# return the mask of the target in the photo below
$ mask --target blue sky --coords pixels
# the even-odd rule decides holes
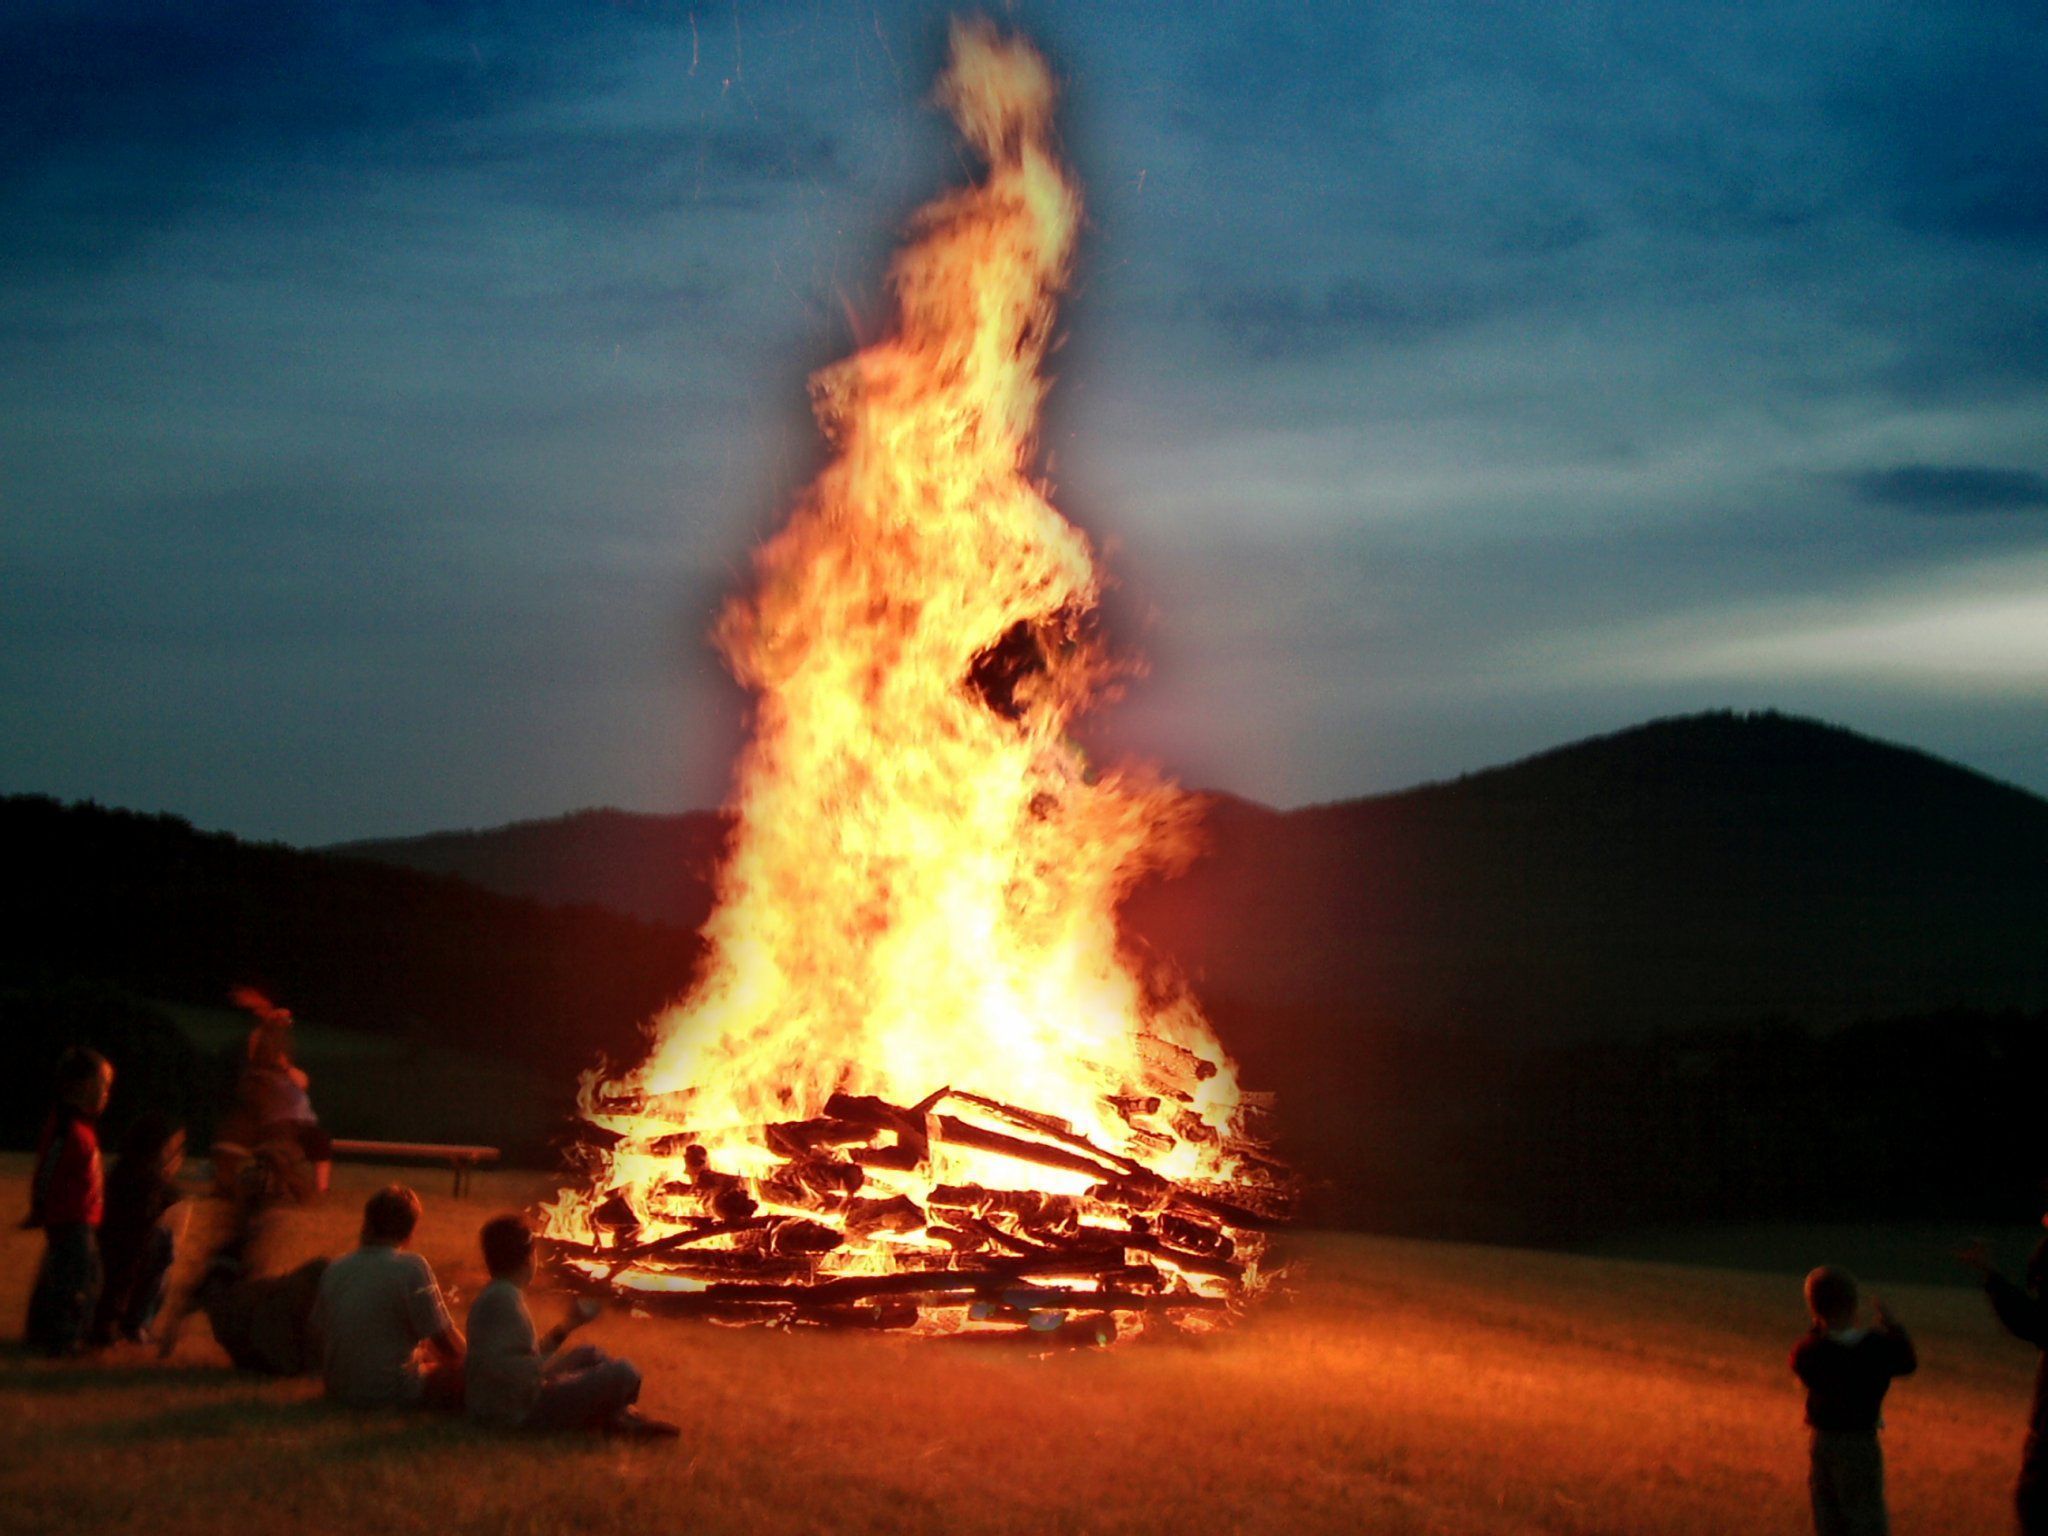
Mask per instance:
[[[994,6],[1044,45],[1065,83],[1064,129],[1091,214],[1044,443],[1059,504],[1108,548],[1115,631],[1153,670],[1096,730],[1191,781],[1286,805],[1404,786],[1660,714],[1720,705],[1816,713],[2048,792],[2048,15],[2036,3],[1433,4]],[[669,810],[721,799],[741,705],[701,636],[815,459],[803,379],[880,315],[880,269],[909,210],[967,169],[928,97],[947,11],[924,5],[202,0],[180,5],[17,0],[0,27],[0,789],[92,797],[297,842],[481,824],[603,803]]]

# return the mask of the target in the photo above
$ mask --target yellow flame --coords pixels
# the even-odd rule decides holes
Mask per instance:
[[[759,556],[753,590],[721,615],[715,639],[736,675],[757,694],[751,739],[739,765],[735,831],[707,928],[708,960],[695,990],[653,1022],[650,1058],[623,1079],[586,1084],[586,1112],[624,1137],[596,1186],[629,1193],[640,1206],[681,1164],[648,1139],[686,1127],[722,1171],[756,1178],[774,1169],[757,1128],[817,1114],[835,1089],[909,1103],[951,1086],[1058,1116],[1102,1147],[1128,1148],[1133,1128],[1104,1097],[1169,1087],[1203,1124],[1227,1131],[1238,1111],[1234,1070],[1186,994],[1142,980],[1119,949],[1115,907],[1136,877],[1185,851],[1193,816],[1184,795],[1140,771],[1093,771],[1067,730],[1110,673],[1087,624],[1100,584],[1088,539],[1061,516],[1030,474],[1056,296],[1069,277],[1080,202],[1052,144],[1053,80],[1033,49],[979,22],[956,25],[938,96],[988,167],[984,178],[925,207],[889,274],[896,315],[887,338],[813,377],[814,410],[834,456]],[[1228,1178],[1217,1139],[1173,1135],[1162,1123],[1143,1160],[1167,1178]],[[893,1185],[917,1197],[947,1179],[1014,1185],[1017,1173],[976,1152],[949,1148],[929,1170]],[[571,1191],[550,1215],[555,1235],[589,1238],[596,1190]],[[1033,1187],[1083,1193],[1086,1177],[1033,1169]],[[888,1262],[886,1242],[834,1257],[835,1269]]]

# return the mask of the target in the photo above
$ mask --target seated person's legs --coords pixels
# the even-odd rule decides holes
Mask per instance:
[[[583,1371],[604,1363],[611,1358],[600,1346],[585,1343],[570,1349],[556,1357],[553,1363],[555,1375]]]
[[[549,1430],[600,1428],[638,1399],[641,1383],[639,1371],[624,1359],[606,1358],[599,1363],[578,1369],[559,1369],[545,1380],[527,1420],[528,1427]]]

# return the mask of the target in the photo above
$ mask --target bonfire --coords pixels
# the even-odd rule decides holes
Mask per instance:
[[[1262,1101],[1240,1089],[1233,1064],[1180,980],[1119,941],[1116,907],[1133,883],[1189,856],[1199,817],[1195,800],[1149,771],[1090,764],[1068,727],[1119,675],[1093,622],[1101,583],[1088,538],[1061,517],[1031,473],[1055,299],[1069,275],[1080,204],[1052,140],[1053,81],[1033,49],[983,23],[956,24],[938,95],[987,171],[921,210],[889,272],[894,320],[884,338],[813,377],[814,411],[834,453],[716,626],[718,647],[756,699],[700,980],[650,1025],[651,1053],[637,1068],[586,1077],[575,1166],[583,1177],[545,1212],[552,1256],[569,1283],[627,1294],[646,1306],[725,1319],[846,1324],[976,1336],[1097,1342],[1153,1324],[1212,1327],[1260,1289],[1266,1231],[1286,1213],[1290,1179],[1266,1152]]]

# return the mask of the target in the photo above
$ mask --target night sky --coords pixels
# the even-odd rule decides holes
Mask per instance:
[[[1219,5],[1075,2],[993,9],[1040,41],[1065,83],[1064,132],[1091,214],[1044,444],[1057,502],[1108,548],[1116,638],[1152,658],[1152,676],[1104,717],[1100,745],[1156,758],[1185,781],[1286,805],[1401,787],[1659,715],[1721,705],[1814,713],[2048,792],[2048,23],[2039,0],[1897,7],[1860,0]],[[499,822],[597,804],[676,810],[721,800],[742,703],[702,639],[716,606],[817,461],[803,381],[878,322],[882,264],[910,209],[967,169],[930,97],[948,13],[929,5],[11,0],[0,35],[0,787],[180,813],[205,826],[305,842]]]

